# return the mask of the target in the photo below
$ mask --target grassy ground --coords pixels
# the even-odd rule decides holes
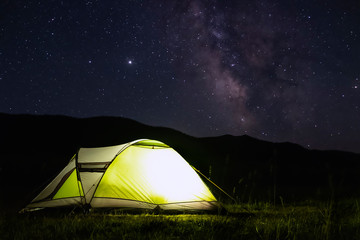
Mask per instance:
[[[185,214],[175,215],[161,214],[157,215],[148,213],[138,214],[127,214],[118,212],[106,213],[75,214],[51,215],[47,214],[5,215],[0,218],[0,239],[248,239],[360,239],[360,209],[358,200],[348,200],[337,203],[333,201],[325,202],[314,202],[292,205],[284,205],[274,206],[268,203],[258,203],[235,205],[225,205],[229,212],[223,215],[215,214]]]

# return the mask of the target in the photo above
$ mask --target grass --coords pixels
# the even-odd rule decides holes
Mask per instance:
[[[293,205],[282,204],[277,206],[264,202],[248,204],[225,205],[229,212],[223,215],[211,214],[183,214],[175,215],[161,214],[157,215],[148,213],[138,214],[129,214],[118,212],[105,213],[93,212],[87,215],[75,213],[58,215],[50,214],[33,214],[2,216],[0,220],[0,239],[7,239],[223,239],[322,239],[360,239],[360,201],[355,199],[337,203],[333,201],[323,202],[310,202]]]

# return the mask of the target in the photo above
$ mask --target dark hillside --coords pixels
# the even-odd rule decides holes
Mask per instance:
[[[221,137],[205,138],[201,139],[201,143],[206,151],[209,166],[211,166],[212,171],[211,175],[216,182],[225,187],[242,201],[261,199],[276,201],[281,197],[288,200],[305,200],[309,198],[328,198],[333,194],[340,197],[359,196],[360,192],[357,187],[360,182],[358,178],[360,167],[360,155],[348,152],[308,150],[298,145],[290,143],[273,143],[259,140],[246,136],[223,136]]]
[[[274,143],[263,141],[247,136],[225,136],[205,138],[195,138],[172,129],[148,126],[129,119],[114,117],[100,117],[84,119],[79,119],[62,116],[41,116],[0,114],[0,126],[1,130],[0,147],[0,179],[3,192],[0,207],[10,209],[19,209],[31,200],[66,164],[75,153],[79,147],[96,147],[120,144],[141,138],[157,139],[166,143],[174,148],[190,163],[231,194],[241,201],[264,200],[279,201],[280,196],[287,201],[321,198],[327,198],[333,194],[339,197],[352,197],[359,196],[359,190],[360,154],[337,151],[325,151],[309,150],[293,143]]]

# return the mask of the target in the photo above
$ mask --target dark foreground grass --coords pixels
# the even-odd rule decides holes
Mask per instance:
[[[69,214],[59,216],[44,214],[33,214],[2,216],[0,220],[0,239],[251,239],[360,239],[360,208],[357,200],[351,200],[336,204],[333,202],[300,204],[288,206],[283,205],[274,207],[273,205],[266,203],[239,205],[227,205],[228,213],[224,215],[210,214],[182,214],[176,215],[158,214],[137,214],[111,213]]]

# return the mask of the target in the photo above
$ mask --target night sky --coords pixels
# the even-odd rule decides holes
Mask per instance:
[[[77,117],[108,116],[119,116],[133,119],[149,125],[170,127],[196,137],[245,134],[261,139],[278,142],[289,141],[311,148],[320,149],[336,149],[360,152],[360,4],[359,0],[301,1],[269,0],[233,1],[178,0],[128,1],[27,0],[19,1],[3,0],[0,4],[0,112],[17,114],[21,113],[63,115]]]

